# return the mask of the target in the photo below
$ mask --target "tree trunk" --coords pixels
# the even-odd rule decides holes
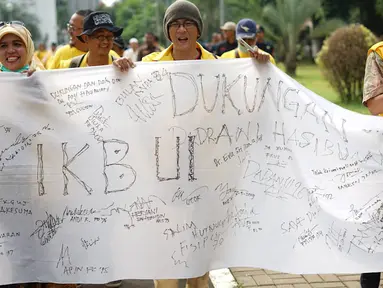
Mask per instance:
[[[290,75],[291,76],[296,76],[297,61],[296,60],[296,52],[294,51],[289,51],[288,53],[287,51],[285,62],[286,73]]]

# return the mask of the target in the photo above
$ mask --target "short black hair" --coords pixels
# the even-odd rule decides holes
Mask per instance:
[[[263,26],[259,26],[257,30],[258,34],[259,32],[263,32],[264,34],[265,31]]]
[[[56,42],[52,42],[51,45],[52,46],[57,46],[57,43]]]
[[[152,32],[146,32],[145,34],[153,36],[155,39],[156,35]]]
[[[95,11],[88,9],[84,9],[86,10],[79,10],[75,12],[75,14],[85,17],[92,13],[93,12]]]

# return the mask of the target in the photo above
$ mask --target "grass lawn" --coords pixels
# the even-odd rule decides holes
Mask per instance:
[[[337,93],[330,85],[321,73],[319,68],[315,65],[303,64],[298,66],[297,71],[297,76],[294,78],[301,84],[315,93],[338,105],[350,110],[360,113],[365,114],[369,114],[368,109],[364,107],[361,103],[356,103],[344,104],[340,103],[340,100]]]

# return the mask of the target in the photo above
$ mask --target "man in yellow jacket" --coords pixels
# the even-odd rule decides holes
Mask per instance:
[[[166,36],[172,43],[170,46],[161,52],[155,52],[148,55],[142,59],[143,62],[156,61],[198,60],[213,60],[219,58],[216,56],[204,49],[197,41],[201,35],[203,27],[202,19],[198,8],[193,4],[186,0],[178,0],[168,7],[165,13],[163,23],[164,32]],[[135,66],[131,59],[124,57],[114,62],[114,65],[122,71],[128,71],[130,68]],[[261,62],[267,62],[270,58],[270,54],[260,52],[249,53],[250,57],[257,59]]]
[[[69,21],[67,25],[67,29],[70,39],[68,44],[58,49],[53,57],[49,62],[46,68],[49,69],[57,69],[61,68],[61,62],[79,56],[86,54],[88,51],[88,44],[80,40],[79,40],[78,36],[83,32],[84,18],[94,11],[91,10],[79,10],[73,14]],[[112,55],[118,58],[118,54],[112,51]]]
[[[363,98],[362,102],[369,110],[372,115],[376,115],[383,116],[383,42],[378,42],[369,49],[366,63],[363,94]],[[378,288],[380,284],[380,272],[375,272],[371,273],[365,273],[361,274],[360,280],[361,288]]]
[[[119,58],[119,56],[115,57],[112,49],[114,39],[122,34],[123,28],[114,26],[110,14],[103,12],[93,12],[84,18],[84,30],[78,37],[79,41],[87,44],[89,51],[85,54],[61,62],[59,68],[70,68],[94,66],[108,65],[113,63],[113,61]]]
[[[69,43],[66,45],[58,49],[46,69],[58,69],[62,60],[67,60],[77,56],[84,55],[88,50],[88,46],[77,38],[83,31],[83,26],[84,18],[88,15],[94,11],[91,10],[77,10],[72,16],[69,21],[67,25],[67,31],[69,35]]]
[[[257,26],[255,21],[251,19],[243,19],[238,22],[236,29],[236,35],[237,39],[242,38],[249,46],[254,47],[256,46],[256,42]],[[225,59],[232,58],[230,59],[237,58],[247,58],[252,56],[246,47],[244,47],[238,40],[238,47],[235,49],[224,53],[221,58]],[[258,48],[258,52],[269,55],[271,61],[275,66],[275,61],[273,57],[268,53]]]
[[[201,36],[203,29],[203,24],[201,15],[199,9],[191,2],[184,0],[177,0],[171,5],[166,10],[163,21],[163,28],[165,35],[172,43],[168,48],[160,52],[154,52],[146,56],[142,60],[143,62],[160,61],[197,60],[216,60],[218,57],[204,49],[197,41]],[[200,277],[187,279],[187,288],[208,288],[209,284],[209,272]],[[122,71],[126,71],[135,66],[132,60],[124,57],[115,61],[112,63]],[[155,280],[155,288],[178,288],[178,279],[168,279],[166,280]],[[262,62],[269,62],[269,55],[256,52],[250,55]]]

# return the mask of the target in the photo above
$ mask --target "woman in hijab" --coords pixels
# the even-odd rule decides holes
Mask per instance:
[[[0,22],[0,72],[8,72],[25,73],[30,76],[35,70],[43,70],[45,69],[41,62],[34,55],[34,44],[29,31],[22,22],[17,21],[13,21],[8,23]]]

